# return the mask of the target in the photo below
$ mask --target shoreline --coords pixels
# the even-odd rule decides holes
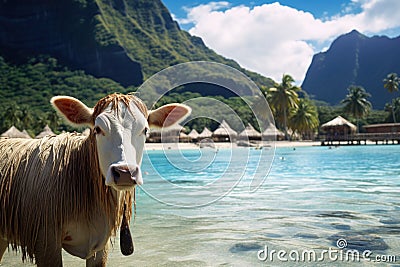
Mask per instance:
[[[194,143],[146,143],[144,149],[148,151],[153,150],[182,150],[199,149],[199,145]],[[275,141],[275,148],[287,148],[302,147],[321,146],[321,142],[317,141]],[[219,149],[242,148],[248,148],[244,146],[239,146],[235,143],[225,142],[213,142],[215,148]]]

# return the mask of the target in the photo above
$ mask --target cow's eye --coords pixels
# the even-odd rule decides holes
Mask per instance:
[[[96,135],[100,134],[104,135],[103,132],[99,126],[95,126],[94,128],[94,132]]]
[[[149,134],[149,128],[147,127],[145,127],[143,131],[143,135],[147,137]]]

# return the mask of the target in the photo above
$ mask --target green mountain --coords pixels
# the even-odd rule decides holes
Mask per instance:
[[[55,1],[37,0],[21,0],[19,1],[0,1],[0,54],[9,62],[20,64],[26,62],[27,58],[35,57],[39,55],[48,55],[56,59],[62,65],[72,70],[82,70],[86,73],[98,77],[104,77],[112,79],[125,87],[132,85],[137,86],[153,74],[169,66],[184,62],[201,60],[218,62],[231,66],[244,72],[259,85],[271,86],[273,81],[260,75],[244,70],[235,61],[224,58],[205,46],[202,40],[180,29],[178,25],[172,18],[166,7],[158,0],[59,0]]]
[[[124,93],[133,91],[146,79],[155,73],[175,64],[192,61],[211,61],[225,64],[235,68],[249,76],[258,86],[269,87],[273,85],[273,81],[255,73],[242,69],[235,61],[224,58],[205,46],[201,39],[181,30],[164,5],[158,0],[59,0],[55,1],[39,0],[20,0],[16,1],[0,1],[0,102],[0,133],[15,124],[21,131],[24,127],[33,134],[38,133],[48,123],[53,129],[60,130],[69,129],[64,125],[60,126],[60,122],[48,102],[52,96],[65,94],[80,98],[91,107],[101,97],[109,93],[116,92]],[[194,83],[178,90],[160,102],[171,100],[179,101],[203,94],[224,96],[220,101],[228,101],[247,122],[251,122],[250,110],[242,106],[246,105],[235,98],[228,100],[233,94],[226,89],[210,84]],[[212,122],[206,120],[193,123],[199,130]],[[198,70],[194,69],[182,75],[190,75]],[[225,79],[222,73],[211,73],[217,76]]]
[[[372,96],[370,100],[375,108],[380,109],[384,107],[385,103],[389,103],[395,95],[389,93],[383,86],[383,79],[390,73],[394,72],[399,73],[400,67],[400,36],[395,38],[389,38],[385,36],[378,36],[368,37],[354,30],[352,32],[339,36],[331,45],[327,51],[314,55],[313,59],[302,85],[302,88],[314,98],[325,101],[333,105],[338,104],[347,94],[347,88],[351,85],[356,85],[363,86]]]

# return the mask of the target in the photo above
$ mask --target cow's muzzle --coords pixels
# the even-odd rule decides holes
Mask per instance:
[[[113,183],[118,187],[132,187],[136,185],[140,185],[144,183],[143,182],[141,175],[140,168],[137,166],[132,166],[125,164],[114,164],[110,167]]]

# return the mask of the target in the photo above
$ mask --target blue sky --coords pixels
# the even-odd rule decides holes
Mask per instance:
[[[335,15],[341,12],[345,6],[352,2],[348,0],[286,0],[284,1],[279,1],[281,4],[311,13],[315,16],[319,18]],[[207,4],[213,1],[202,0],[204,1],[177,0],[161,0],[167,7],[176,17],[181,18],[185,17],[187,13],[185,10],[187,8],[191,8],[203,4]],[[249,1],[237,0],[227,1],[233,6],[245,5],[250,7],[259,6],[263,4],[274,3],[278,1],[270,1],[261,0]],[[184,30],[188,30],[191,28],[186,25],[182,25]]]
[[[244,67],[279,81],[284,73],[291,74],[300,85],[314,54],[326,50],[332,41],[340,35],[355,29],[368,36],[379,35],[386,35],[390,37],[396,37],[400,35],[400,0],[295,0],[269,1],[256,0],[252,1],[231,0],[225,1],[190,0],[162,0],[183,29],[194,35],[201,37],[207,46],[224,56],[236,60]]]

